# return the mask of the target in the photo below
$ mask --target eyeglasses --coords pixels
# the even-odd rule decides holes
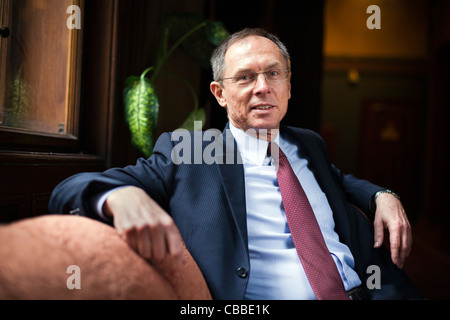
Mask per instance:
[[[254,83],[257,79],[259,74],[263,74],[268,82],[273,82],[273,83],[281,81],[288,79],[289,69],[282,70],[275,68],[276,69],[271,69],[267,71],[261,72],[245,72],[236,76],[219,79],[218,81],[231,80],[235,84],[242,87],[247,86]]]

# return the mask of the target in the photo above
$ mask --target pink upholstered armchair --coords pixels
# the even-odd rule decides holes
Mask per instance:
[[[170,261],[165,261],[159,264],[152,264],[142,258],[129,247],[113,228],[91,219],[77,216],[49,215],[24,220],[0,226],[0,299],[168,299],[211,299],[207,285],[198,267],[187,250],[184,251],[185,259],[180,275],[176,278],[170,276],[166,266]],[[69,266],[78,266],[79,288],[72,288],[68,284],[72,275],[68,270]]]

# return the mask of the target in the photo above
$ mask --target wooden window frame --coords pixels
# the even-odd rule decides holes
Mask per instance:
[[[62,135],[35,131],[19,128],[0,126],[0,150],[6,150],[44,152],[78,152],[82,147],[80,143],[80,109],[82,57],[83,28],[79,29],[70,29],[69,39],[70,49],[68,55],[67,93],[66,97],[67,123],[67,134]],[[81,10],[81,22],[85,21],[83,16],[85,0],[73,0],[73,5],[78,6]],[[64,12],[60,14],[65,14],[70,15]]]

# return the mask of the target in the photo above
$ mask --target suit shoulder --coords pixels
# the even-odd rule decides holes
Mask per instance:
[[[295,143],[295,141],[299,142],[302,147],[307,149],[310,152],[320,152],[324,154],[324,155],[328,157],[328,152],[326,144],[323,138],[316,132],[310,129],[291,127],[285,127],[284,132],[285,130],[285,135],[289,135],[292,139],[291,141]]]
[[[323,142],[323,138],[315,131],[310,129],[288,126],[287,125],[286,130],[294,132],[295,134],[301,138],[306,139],[310,139],[317,140]]]

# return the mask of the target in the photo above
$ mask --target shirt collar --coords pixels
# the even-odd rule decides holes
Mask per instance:
[[[236,141],[237,147],[239,151],[244,162],[249,162],[261,166],[266,158],[268,145],[269,142],[265,140],[259,139],[251,135],[236,127],[230,122],[229,124],[231,132]],[[273,141],[279,144],[279,132]]]

